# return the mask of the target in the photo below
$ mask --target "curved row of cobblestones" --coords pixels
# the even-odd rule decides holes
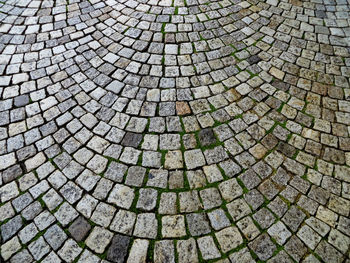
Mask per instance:
[[[350,87],[350,2],[345,0],[280,1],[238,0],[209,1],[205,0],[88,0],[49,1],[10,0],[0,3],[0,242],[0,256],[7,262],[253,262],[348,262],[350,239]]]

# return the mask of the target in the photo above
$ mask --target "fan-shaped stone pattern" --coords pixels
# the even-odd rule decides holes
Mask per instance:
[[[11,0],[0,3],[0,208],[1,258],[7,262],[205,262],[249,262],[253,261],[290,262],[308,261],[342,262],[348,257],[350,240],[349,226],[350,130],[350,52],[349,1],[290,1],[226,0],[222,1],[168,0],[47,1]]]

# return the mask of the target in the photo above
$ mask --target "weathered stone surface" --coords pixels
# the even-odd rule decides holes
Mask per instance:
[[[75,260],[78,256],[81,253],[82,249],[73,239],[68,239],[60,250],[58,251],[58,255],[64,260],[68,262],[71,262]]]
[[[86,245],[91,249],[97,253],[99,254],[103,253],[111,241],[113,236],[112,232],[109,231],[101,227],[96,226],[92,231],[86,240]]]
[[[249,244],[249,246],[257,255],[261,260],[265,260],[269,259],[272,255],[276,248],[276,247],[272,242],[267,234],[263,234],[259,236],[259,237]]]
[[[235,248],[242,243],[243,243],[243,239],[241,235],[240,234],[238,229],[234,227],[228,227],[216,233],[216,237],[220,245],[222,251],[225,252],[226,252]]]
[[[157,263],[164,262],[175,262],[175,255],[174,248],[174,244],[172,240],[164,240],[162,241],[158,241],[155,243],[154,254],[154,262],[159,262]]]
[[[191,239],[183,240],[179,240],[177,243],[177,250],[179,254],[179,262],[199,262],[198,258],[198,254],[195,241],[193,238],[189,238]]]
[[[130,237],[117,234],[113,236],[113,238],[110,246],[107,252],[107,259],[113,262],[124,262],[125,258],[126,258],[128,249],[130,242]]]
[[[350,98],[349,1],[279,1],[275,0],[261,1],[225,0],[221,1],[171,0],[149,1],[43,1],[14,0],[0,2],[0,261],[9,262],[147,262],[186,262],[213,261],[222,263],[263,261],[272,262],[341,262],[347,259],[350,236]]]
[[[116,184],[110,194],[107,201],[118,206],[124,208],[129,209],[133,201],[134,196],[134,192],[133,189],[123,185],[117,184]]]
[[[180,215],[175,215],[177,216],[164,216],[162,219],[162,236],[166,238],[177,237],[181,237],[186,235],[186,230],[184,216]]]
[[[155,239],[157,235],[157,233],[158,223],[156,219],[155,214],[149,213],[138,214],[134,230],[134,235],[140,237]]]
[[[87,235],[91,228],[90,224],[82,217],[80,216],[71,224],[68,230],[74,239],[78,242],[82,241]]]
[[[210,232],[210,228],[209,223],[204,213],[197,214],[193,213],[194,214],[188,214],[187,213],[186,218],[188,225],[189,230],[192,236],[198,236],[206,234]]]

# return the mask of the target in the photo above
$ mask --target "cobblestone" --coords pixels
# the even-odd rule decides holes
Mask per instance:
[[[270,262],[343,262],[349,257],[350,157],[350,59],[349,1],[247,0],[189,0],[185,1],[119,0],[100,1],[96,0],[51,1],[8,0],[0,3],[0,209],[1,262],[199,262],[203,261],[228,262],[252,262],[260,260]]]

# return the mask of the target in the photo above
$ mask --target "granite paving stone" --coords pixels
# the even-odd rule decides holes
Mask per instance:
[[[350,176],[350,2],[346,0],[283,0],[186,0],[105,0],[39,1],[9,0],[0,3],[0,262],[179,262],[183,263],[208,262],[346,262],[349,256]]]

